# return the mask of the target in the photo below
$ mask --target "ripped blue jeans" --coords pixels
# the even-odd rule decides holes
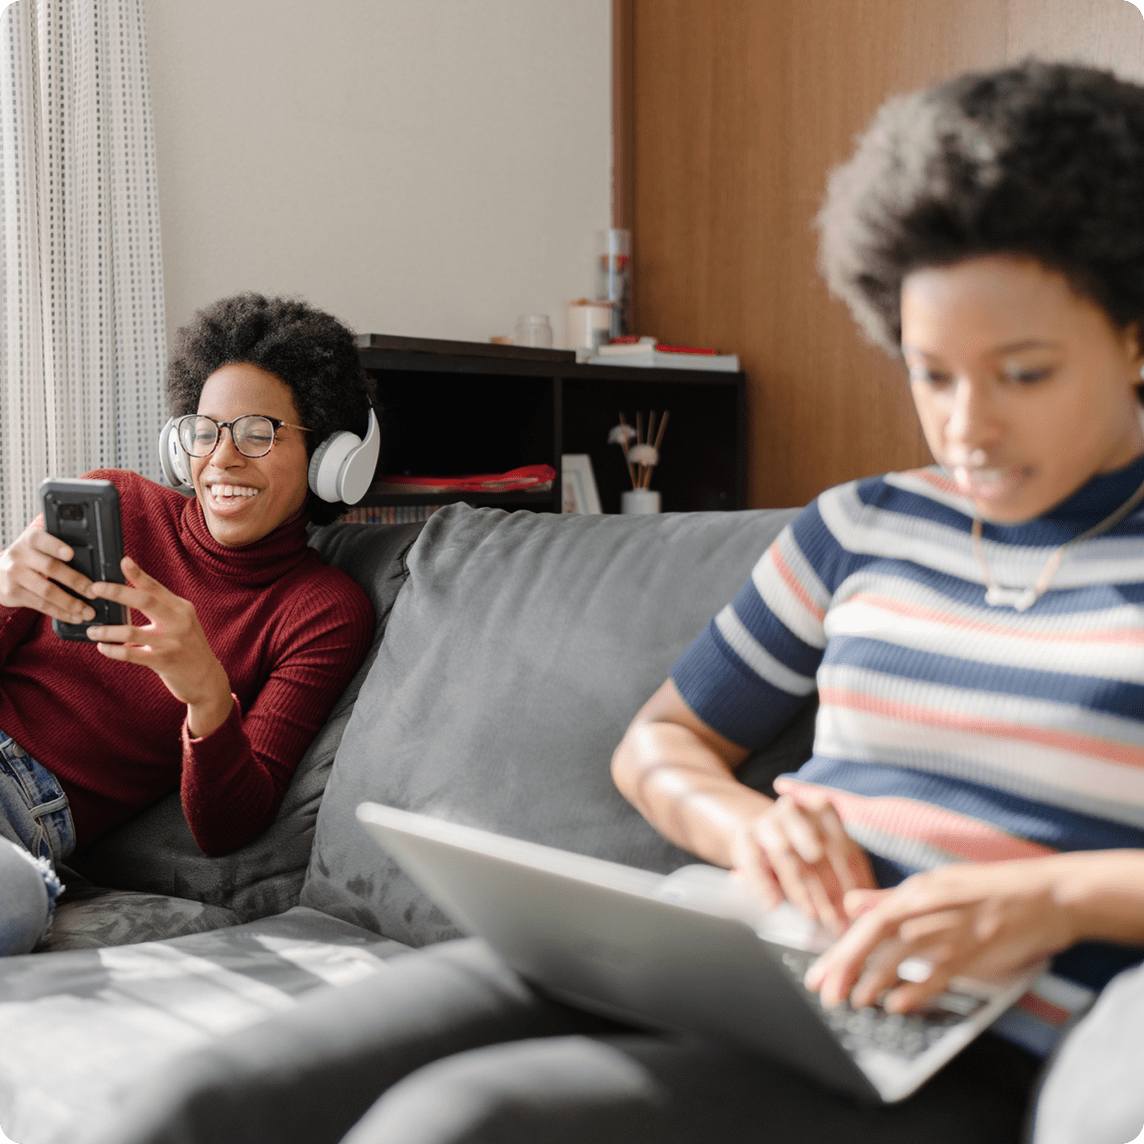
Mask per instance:
[[[61,885],[54,867],[71,853],[75,844],[74,825],[66,797],[56,778],[0,729],[0,956],[29,952],[46,932]]]

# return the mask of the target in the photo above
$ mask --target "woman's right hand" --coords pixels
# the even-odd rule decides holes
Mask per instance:
[[[765,812],[738,828],[732,843],[732,865],[767,906],[773,908],[785,898],[807,917],[824,925],[840,937],[850,923],[842,902],[847,890],[878,888],[866,853],[848,834],[825,792],[799,790],[798,799],[783,790],[789,785],[781,778],[774,785],[780,796]]]
[[[88,578],[67,564],[75,554],[67,544],[34,525],[29,525],[7,550],[0,552],[0,606],[31,608],[55,619],[70,623],[81,623],[94,619],[95,611],[89,604],[68,594],[60,585],[65,585],[82,594],[92,584]]]

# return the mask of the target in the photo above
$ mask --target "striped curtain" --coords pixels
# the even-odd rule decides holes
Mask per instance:
[[[162,379],[166,349],[156,174],[147,72],[143,0],[18,0],[0,11],[0,548],[13,540],[38,511],[37,486],[45,476],[73,477],[97,467],[129,468],[157,478],[157,435],[162,423]]]

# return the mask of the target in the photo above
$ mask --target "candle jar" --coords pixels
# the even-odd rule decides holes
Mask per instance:
[[[659,491],[650,489],[638,488],[623,490],[621,497],[621,513],[626,514],[655,514],[661,512],[661,499]]]

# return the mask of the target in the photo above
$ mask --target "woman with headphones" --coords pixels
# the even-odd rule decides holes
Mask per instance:
[[[306,524],[327,523],[366,492],[377,462],[379,430],[351,332],[335,319],[298,301],[245,294],[209,306],[180,332],[167,379],[174,415],[159,438],[167,480],[194,492],[193,498],[124,470],[91,473],[116,485],[122,507],[125,584],[93,583],[66,563],[74,553],[35,521],[0,558],[0,954],[27,952],[44,934],[59,885],[53,866],[173,789],[180,788],[186,821],[203,853],[220,856],[245,844],[272,823],[295,767],[368,649],[376,619],[366,596],[344,573],[324,566],[307,543]],[[52,619],[79,624],[94,619],[94,598],[106,598],[130,608],[130,624],[91,626],[88,645],[62,641],[52,632]]]

